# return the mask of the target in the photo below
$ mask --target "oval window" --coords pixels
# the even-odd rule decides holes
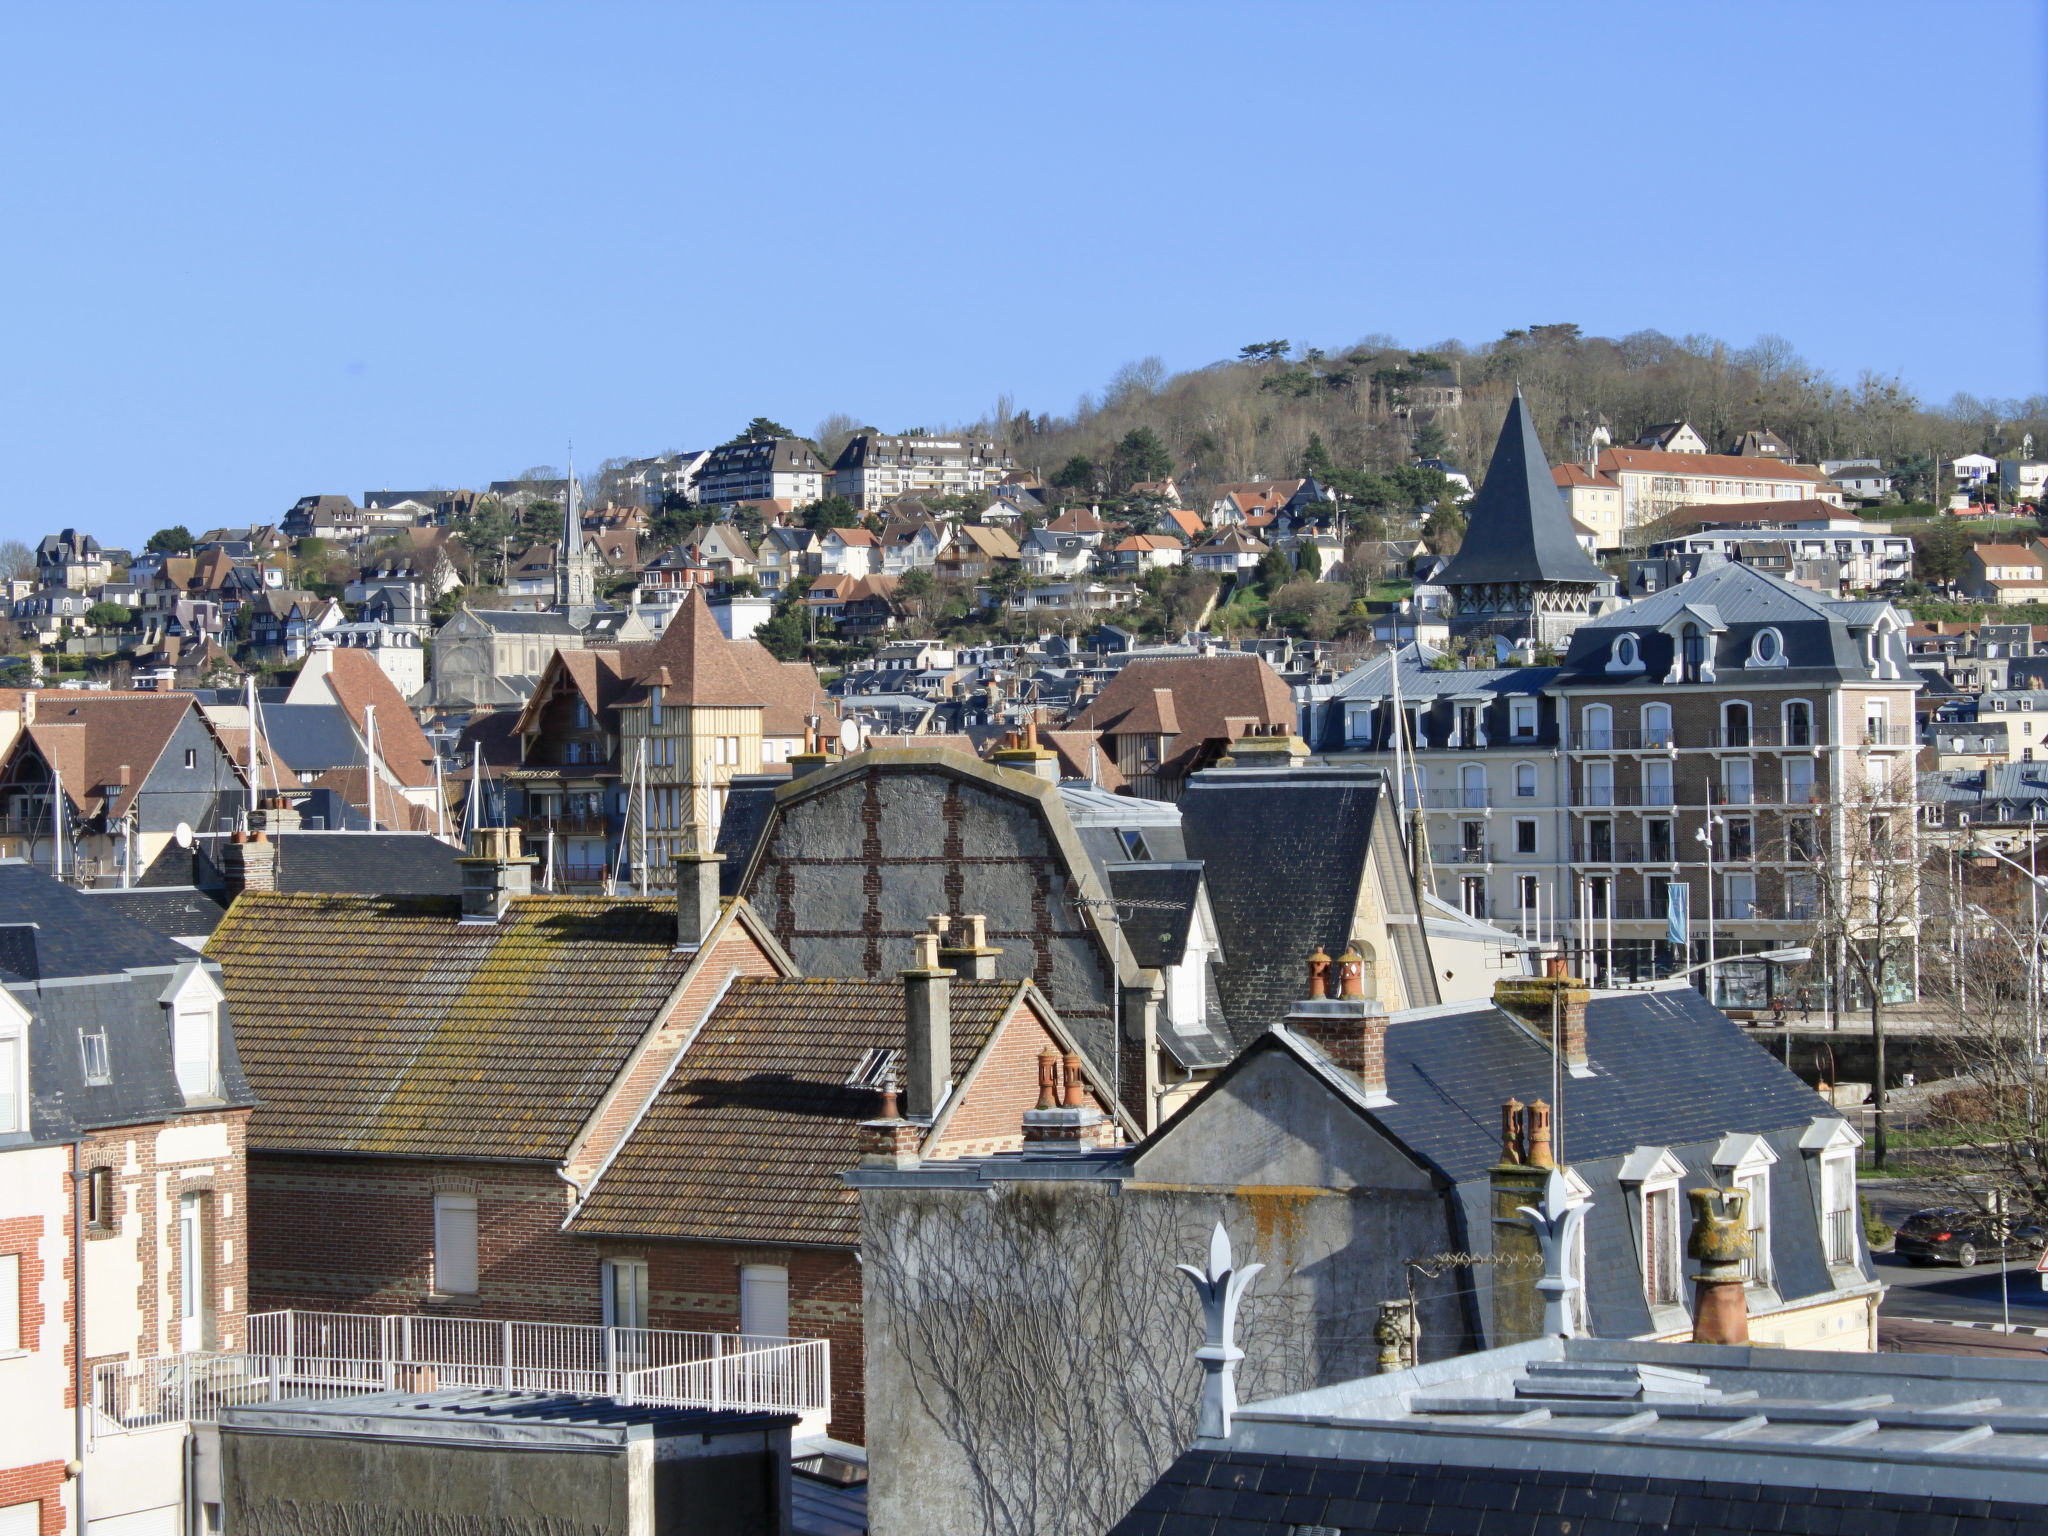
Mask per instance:
[[[1621,666],[1633,666],[1637,664],[1638,656],[1638,646],[1633,636],[1623,636],[1617,645],[1617,660]]]
[[[1766,629],[1759,634],[1755,643],[1755,651],[1758,659],[1766,663],[1776,661],[1780,653],[1780,638],[1775,630]]]

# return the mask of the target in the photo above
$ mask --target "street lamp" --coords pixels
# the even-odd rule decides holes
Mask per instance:
[[[1710,1003],[1715,1002],[1715,979],[1716,947],[1715,943],[1714,848],[1713,829],[1724,825],[1725,819],[1710,812],[1704,825],[1696,830],[1695,837],[1704,847],[1706,852],[1706,899],[1707,959],[1703,966],[1688,966],[1681,974],[1704,968],[1707,973],[1707,996]]]

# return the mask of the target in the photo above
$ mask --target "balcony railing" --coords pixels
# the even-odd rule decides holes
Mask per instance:
[[[1867,747],[1903,747],[1916,745],[1915,729],[1898,726],[1874,728],[1866,725],[1860,736],[1861,745]]]
[[[1674,744],[1673,732],[1668,731],[1618,730],[1583,730],[1571,733],[1570,744],[1573,750],[1592,751],[1622,751],[1667,750]]]
[[[1409,809],[1483,809],[1492,807],[1493,799],[1490,789],[1463,787],[1447,789],[1423,789],[1419,808],[1414,788],[1410,787],[1404,792],[1404,806]]]
[[[1456,845],[1433,845],[1431,849],[1431,860],[1440,865],[1482,865],[1494,862],[1494,848],[1490,841],[1476,846]]]
[[[419,1316],[286,1311],[252,1315],[248,1320],[248,1350],[231,1354],[191,1354],[98,1365],[94,1374],[95,1421],[100,1433],[116,1433],[179,1421],[212,1422],[222,1407],[292,1398],[458,1387],[564,1393],[683,1407],[791,1412],[823,1422],[831,1401],[828,1340]]]
[[[607,818],[603,813],[549,816],[533,814],[513,818],[513,824],[521,829],[530,852],[535,840],[544,838],[551,829],[558,836],[603,836],[609,831]]]
[[[1583,730],[1570,734],[1570,747],[1576,751],[1601,752],[1628,752],[1700,749],[1719,750],[1756,748],[1767,749],[1816,750],[1820,745],[1811,730],[1788,730],[1774,723],[1741,728],[1712,727],[1702,730],[1688,728],[1685,732],[1626,730],[1597,731]]]
[[[1825,1212],[1825,1235],[1827,1260],[1830,1264],[1839,1265],[1855,1262],[1858,1252],[1856,1213],[1852,1208]]]
[[[1678,804],[1676,788],[1665,785],[1573,785],[1570,802],[1575,806],[1606,807],[1669,807]]]

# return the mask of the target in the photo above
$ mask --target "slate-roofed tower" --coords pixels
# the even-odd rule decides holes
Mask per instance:
[[[563,532],[557,566],[557,604],[563,610],[595,607],[599,557],[585,539],[582,531],[580,494],[571,459],[567,472]]]
[[[1519,386],[1505,419],[1485,480],[1469,514],[1467,533],[1459,551],[1437,580],[1449,590],[1453,605],[1451,622],[1454,633],[1502,636],[1556,645],[1595,613],[1595,601],[1613,582],[1595,563],[1575,538],[1567,505],[1556,486]]]

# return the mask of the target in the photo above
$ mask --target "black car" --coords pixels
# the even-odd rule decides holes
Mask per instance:
[[[1954,1206],[1932,1208],[1915,1213],[1897,1228],[1894,1251],[1917,1266],[1946,1261],[1968,1269],[1983,1259],[2033,1258],[2043,1249],[2044,1228],[2030,1221],[2015,1221],[2003,1249],[1998,1242],[1990,1215],[1980,1210]]]

